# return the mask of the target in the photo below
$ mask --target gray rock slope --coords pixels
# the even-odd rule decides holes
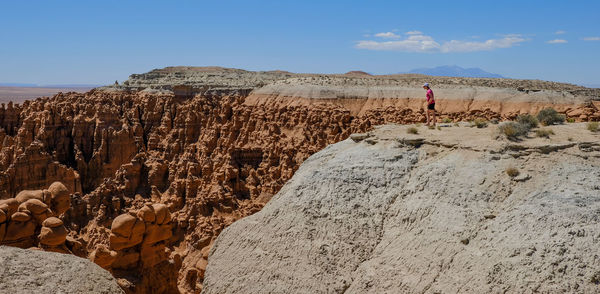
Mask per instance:
[[[110,273],[88,260],[71,255],[33,250],[28,250],[4,246],[0,246],[0,293],[22,294],[42,293],[124,293]]]
[[[209,256],[203,293],[530,293],[535,292],[558,293],[567,292],[600,293],[600,145],[597,137],[589,138],[565,127],[557,128],[554,142],[535,139],[520,144],[492,140],[488,130],[452,127],[441,131],[424,129],[422,135],[408,135],[404,126],[383,126],[365,138],[358,136],[330,146],[310,157],[275,197],[260,212],[235,222],[219,236]],[[504,170],[513,166],[521,172],[520,176],[511,179]],[[577,141],[592,139],[597,143]]]

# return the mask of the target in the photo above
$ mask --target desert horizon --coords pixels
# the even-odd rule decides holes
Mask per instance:
[[[209,2],[87,1],[62,0],[0,3],[0,38],[0,148],[0,293],[238,294],[255,293],[328,293],[600,293],[600,198],[600,25],[600,3],[593,1],[568,2],[528,1],[430,1],[426,3],[321,1],[245,1]]]

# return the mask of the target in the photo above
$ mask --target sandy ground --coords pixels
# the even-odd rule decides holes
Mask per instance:
[[[20,104],[27,100],[32,100],[41,97],[48,96],[52,96],[60,92],[86,92],[92,89],[91,87],[62,88],[53,88],[31,87],[10,87],[0,86],[0,103],[8,103],[9,101]]]

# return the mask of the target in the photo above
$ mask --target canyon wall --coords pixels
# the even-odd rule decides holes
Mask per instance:
[[[434,85],[442,117],[455,120],[486,119],[510,119],[521,113],[551,106],[579,121],[599,119],[598,91],[570,85],[536,81],[437,78],[417,76],[366,77],[362,75],[300,75],[283,72],[254,72],[216,68],[169,68],[133,76],[125,83],[84,93],[65,93],[16,105],[10,104],[0,106],[0,199],[11,199],[24,190],[44,189],[59,180],[71,194],[70,208],[58,216],[68,232],[66,246],[73,254],[91,259],[117,277],[119,285],[129,293],[142,293],[150,291],[196,293],[202,289],[209,250],[220,232],[235,221],[259,211],[294,174],[304,160],[327,145],[344,140],[353,133],[366,131],[379,124],[425,122],[420,83],[425,79]],[[515,100],[524,109],[504,102],[517,93]],[[472,93],[464,99],[459,93]],[[34,237],[31,246],[38,246]]]

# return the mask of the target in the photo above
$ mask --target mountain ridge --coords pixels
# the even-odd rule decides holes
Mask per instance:
[[[441,66],[430,68],[421,68],[413,69],[407,73],[415,73],[436,76],[461,77],[486,78],[507,78],[503,76],[498,74],[488,72],[476,67],[472,68],[465,68],[455,65],[449,65],[445,66]]]

